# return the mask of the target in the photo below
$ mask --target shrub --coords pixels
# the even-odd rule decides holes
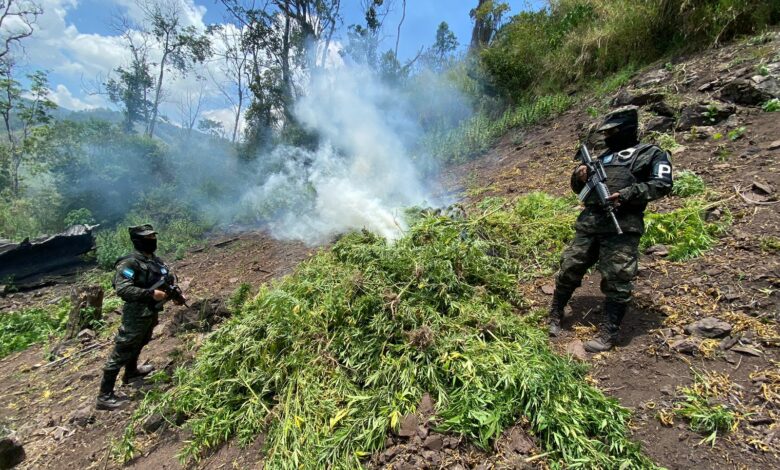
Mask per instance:
[[[687,197],[703,193],[706,189],[706,185],[701,177],[697,175],[692,171],[688,170],[684,170],[675,175],[672,193],[677,196],[682,197]]]
[[[11,353],[25,349],[31,345],[45,341],[52,335],[60,333],[66,325],[70,308],[70,300],[64,299],[56,306],[49,308],[32,308],[0,314],[0,359]]]
[[[559,90],[565,85],[595,78],[600,80],[629,66],[640,66],[654,61],[671,52],[697,49],[728,40],[740,34],[753,34],[780,20],[780,3],[770,0],[655,0],[638,2],[634,0],[552,0],[548,8],[533,13],[525,12],[515,16],[499,31],[493,44],[482,52],[481,61],[500,94],[515,101],[540,87],[545,90]]]
[[[570,202],[537,193],[512,205],[494,199],[481,215],[462,220],[422,213],[404,238],[392,244],[366,231],[344,235],[329,251],[323,251],[298,267],[292,275],[264,289],[206,341],[191,368],[177,370],[171,391],[147,396],[117,450],[124,458],[133,454],[133,428],[152,412],[187,415],[192,436],[181,457],[196,458],[233,436],[245,444],[260,432],[266,432],[266,467],[271,468],[358,468],[362,457],[383,447],[388,432],[397,428],[403,416],[414,411],[424,392],[436,397],[440,429],[464,435],[484,448],[522,415],[528,419],[553,468],[576,466],[607,468],[650,468],[654,466],[629,439],[628,411],[587,383],[585,367],[550,350],[545,331],[537,327],[538,314],[522,317],[514,311],[523,301],[517,290],[518,275],[547,264],[544,246],[515,259],[525,246],[550,243],[545,237],[563,239],[569,236],[573,213]],[[538,210],[557,217],[551,230]]]
[[[158,252],[162,255],[174,256],[178,260],[185,254],[186,250],[196,244],[206,229],[206,226],[196,221],[185,219],[172,219],[159,223],[155,220],[142,216],[137,213],[131,213],[120,223],[112,229],[98,230],[96,237],[96,256],[99,266],[105,269],[113,269],[116,259],[134,250],[131,241],[127,227],[147,223],[152,223],[158,233]]]
[[[723,404],[715,401],[725,399],[730,389],[730,381],[726,375],[715,373],[699,373],[694,370],[694,382],[692,386],[679,389],[683,399],[675,404],[674,413],[690,421],[691,430],[709,435],[702,442],[714,445],[718,432],[732,431],[739,422],[733,410]]]
[[[63,221],[65,226],[70,226],[78,224],[94,224],[95,222],[94,218],[90,210],[86,208],[79,209],[73,210],[66,215]]]
[[[433,155],[442,161],[452,163],[464,162],[483,153],[509,130],[514,128],[532,125],[561,113],[567,109],[574,103],[574,99],[566,95],[559,94],[544,96],[522,103],[507,110],[497,118],[493,118],[485,112],[477,114],[456,128],[437,132],[433,131],[425,135],[422,145],[429,154]]]

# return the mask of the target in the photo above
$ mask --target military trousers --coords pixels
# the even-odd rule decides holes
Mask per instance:
[[[560,292],[566,292],[571,293],[581,285],[582,279],[589,269],[598,262],[598,268],[602,276],[601,289],[607,299],[619,303],[627,303],[630,299],[633,287],[633,282],[638,270],[638,249],[641,235],[637,233],[625,233],[621,235],[614,233],[587,233],[583,231],[577,230],[574,238],[562,254],[560,269],[556,277],[556,289]]]
[[[158,313],[148,316],[127,318],[125,313],[123,320],[115,339],[115,346],[105,365],[103,370],[109,372],[118,372],[122,367],[130,365],[134,368],[143,347],[150,342],[154,328],[158,323]]]

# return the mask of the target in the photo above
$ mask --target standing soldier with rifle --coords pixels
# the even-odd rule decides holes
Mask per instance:
[[[575,237],[563,253],[560,268],[556,277],[556,286],[549,314],[549,331],[552,336],[560,335],[564,308],[589,268],[598,261],[601,274],[601,290],[605,294],[604,315],[597,337],[585,343],[585,350],[592,353],[610,350],[616,342],[619,328],[631,297],[632,283],[638,269],[638,248],[641,236],[644,232],[644,211],[649,202],[667,195],[672,189],[672,168],[668,154],[657,146],[638,143],[638,110],[634,105],[615,110],[607,115],[598,132],[603,134],[607,150],[593,160],[584,144],[577,154],[582,161],[572,174],[571,187],[579,196],[585,207],[578,217],[575,226]]]
[[[134,252],[117,260],[115,264],[116,270],[113,283],[117,293],[125,302],[122,315],[122,323],[116,336],[114,349],[104,367],[104,372],[96,405],[96,409],[113,410],[122,407],[127,400],[114,395],[114,388],[116,380],[121,368],[125,368],[123,379],[124,383],[146,376],[155,369],[150,365],[137,365],[142,348],[151,340],[153,328],[158,324],[158,315],[167,299],[179,305],[186,303],[181,291],[177,286],[175,277],[161,259],[153,255],[157,247],[156,233],[151,225],[145,224],[129,228],[130,238],[135,248]]]

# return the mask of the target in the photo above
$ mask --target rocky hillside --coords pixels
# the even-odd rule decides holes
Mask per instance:
[[[444,185],[460,192],[472,227],[492,221],[494,214],[536,191],[566,198],[573,151],[605,111],[629,103],[640,106],[644,137],[671,151],[677,179],[677,193],[652,205],[655,239],[646,239],[635,297],[615,351],[594,356],[584,353],[581,341],[593,332],[601,304],[598,273],[591,274],[575,295],[564,325],[566,333],[552,345],[559,354],[588,364],[582,383],[613,398],[630,411],[630,434],[654,463],[667,468],[777,468],[780,421],[780,329],[780,200],[780,88],[780,35],[770,34],[646,68],[618,88],[587,97],[556,119],[535,127],[511,132],[482,158],[445,171]],[[226,317],[237,310],[229,298],[243,282],[255,293],[260,285],[289,272],[312,253],[303,246],[276,242],[261,234],[246,234],[224,245],[215,240],[174,265],[182,275],[196,309],[170,308],[143,357],[164,371],[145,384],[122,387],[133,400],[131,408],[113,414],[92,409],[102,367],[118,317],[110,314],[107,326],[66,347],[66,361],[50,362],[47,357],[53,344],[34,346],[0,360],[0,423],[12,433],[2,441],[0,459],[25,455],[18,468],[118,468],[132,450],[120,445],[144,392],[170,392],[175,367],[191,367],[202,345],[221,329],[219,321],[202,323],[212,312]],[[381,450],[360,457],[363,465],[374,468],[529,468],[561,465],[532,416],[520,416],[485,448],[446,428],[439,415],[445,404],[436,395],[424,394],[394,425]],[[175,456],[203,430],[186,426],[185,416],[146,416],[135,428],[134,453],[126,465],[135,468],[178,468],[184,465]],[[264,463],[269,451],[268,441],[281,446],[271,430],[243,437],[246,448],[235,437],[185,464],[197,468],[253,468]],[[516,292],[522,299],[512,311],[524,320],[540,322],[539,309],[547,306],[552,292],[550,269],[531,266],[553,252],[522,259],[535,274],[520,278]],[[7,295],[0,301],[1,314],[26,308],[51,306],[67,295],[70,281],[56,285]],[[514,326],[497,323],[460,325],[498,336]],[[394,315],[408,288],[381,294]],[[420,348],[436,340],[420,328],[407,340]],[[368,277],[353,280],[358,292],[373,289]],[[564,199],[561,211],[567,218],[574,210],[570,199]],[[265,419],[272,423],[286,411],[275,407]],[[518,224],[506,230],[525,233],[529,228]],[[96,273],[86,273],[80,282],[94,281]],[[333,430],[344,416],[326,421]],[[327,365],[341,358],[323,355]],[[347,245],[343,256],[367,256],[350,252]],[[484,293],[476,288],[473,299],[481,299]]]

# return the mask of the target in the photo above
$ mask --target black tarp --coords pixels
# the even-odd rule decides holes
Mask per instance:
[[[20,243],[15,243],[0,239],[0,283],[5,280],[10,279],[14,282],[35,276],[63,270],[83,264],[81,256],[95,248],[95,242],[92,232],[97,226],[81,225],[73,225],[61,233],[42,237],[31,240],[26,239]]]

